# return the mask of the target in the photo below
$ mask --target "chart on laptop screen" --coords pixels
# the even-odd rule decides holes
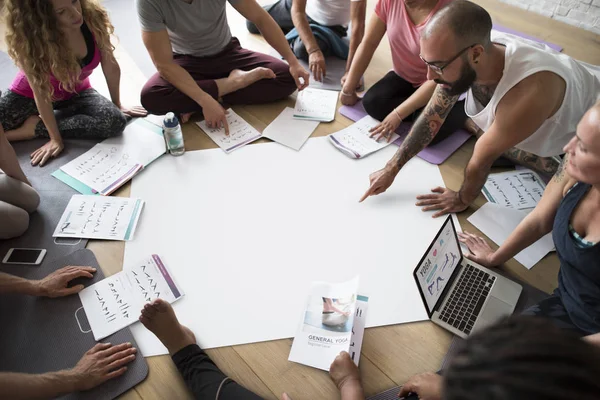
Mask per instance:
[[[426,300],[428,309],[432,310],[443,291],[454,270],[460,259],[460,253],[459,244],[456,238],[451,220],[448,219],[427,254],[417,272],[417,276]]]

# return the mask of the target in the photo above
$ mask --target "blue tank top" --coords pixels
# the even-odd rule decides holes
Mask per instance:
[[[578,328],[590,334],[600,332],[600,243],[584,248],[577,245],[576,240],[569,234],[569,224],[574,210],[590,189],[591,185],[578,182],[566,195],[561,202],[556,215],[553,228],[553,238],[557,253],[561,264],[558,279],[558,292],[571,319]]]

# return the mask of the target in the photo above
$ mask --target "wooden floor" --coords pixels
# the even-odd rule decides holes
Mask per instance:
[[[407,324],[367,329],[364,338],[360,368],[367,396],[402,383],[413,374],[438,369],[451,339],[450,334],[429,322]],[[292,339],[208,350],[208,354],[232,378],[265,398],[276,399],[285,391],[294,399],[337,399],[338,394],[327,373],[287,361]],[[494,22],[563,46],[565,53],[587,62],[600,65],[600,36],[493,0],[478,0],[492,15]],[[150,368],[148,379],[123,395],[122,399],[184,399],[192,398],[168,356],[147,358]],[[519,278],[547,292],[555,289],[558,266],[557,256],[548,256],[529,272],[513,259],[503,267]],[[88,246],[95,254],[105,274],[110,275],[122,270],[124,242],[89,241]],[[261,132],[286,106],[293,106],[294,98],[268,105],[235,107],[235,111]],[[472,152],[475,141],[471,140],[440,167],[446,185],[455,191],[460,187],[464,168]],[[125,53],[118,47],[117,52],[123,71],[123,102],[139,102],[139,89],[145,80]],[[230,8],[229,19],[232,30],[244,47],[265,52],[269,50],[263,39],[246,31],[243,18]],[[384,38],[366,75],[367,88],[391,68],[388,43]],[[186,150],[196,150],[216,147],[212,141],[193,124],[187,124],[184,128]],[[349,125],[351,121],[337,114],[335,122],[320,125],[312,136],[323,136]],[[481,195],[472,207],[458,216],[463,229],[479,233],[465,219],[486,201]],[[116,194],[128,197],[130,188],[128,184]],[[376,0],[369,0],[368,17],[372,13]],[[364,181],[366,190],[369,177],[365,176]]]

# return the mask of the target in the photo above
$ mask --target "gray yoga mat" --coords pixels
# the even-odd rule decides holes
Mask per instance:
[[[84,353],[96,344],[88,323],[78,295],[54,299],[20,295],[4,295],[0,299],[0,370],[35,374],[71,368],[75,366]],[[128,369],[124,375],[89,391],[73,393],[60,398],[64,400],[104,400],[113,399],[144,380],[148,373],[148,366],[143,356],[139,353],[135,360],[128,365]],[[12,266],[0,265],[0,270],[9,273],[30,279],[39,279],[58,269],[68,265],[82,265],[96,267],[97,271],[93,279],[79,279],[74,284],[82,283],[87,286],[103,279],[104,275],[101,270],[93,253],[86,249],[81,249],[66,257],[41,266]],[[125,328],[101,341],[116,344],[130,342],[136,347],[135,341],[129,329]]]
[[[30,154],[45,143],[48,139],[36,139],[29,141],[17,142],[12,144],[18,157],[21,166],[32,185],[40,195],[41,201],[37,211],[30,215],[30,222],[28,230],[20,237],[8,240],[0,241],[0,260],[3,259],[8,250],[13,247],[40,248],[46,249],[47,253],[42,266],[86,246],[87,240],[83,239],[54,239],[52,235],[72,195],[77,194],[75,190],[50,175],[54,171],[93,147],[97,141],[89,140],[65,140],[65,148],[59,157],[51,161],[43,167],[31,166],[30,159]]]

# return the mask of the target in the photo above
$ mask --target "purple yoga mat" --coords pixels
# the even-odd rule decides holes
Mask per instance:
[[[432,164],[438,165],[442,163],[462,145],[468,140],[471,135],[467,132],[463,130],[458,130],[450,136],[442,141],[426,148],[418,154],[418,157]],[[356,121],[367,115],[361,100],[355,106],[342,106],[338,112],[351,120]],[[411,123],[402,123],[396,131],[400,137],[393,143],[399,146],[403,141],[409,132],[412,125]]]
[[[494,24],[493,29],[497,30],[497,31],[514,35],[530,40],[541,43],[545,44],[556,51],[561,52],[563,48],[558,45],[553,43],[547,42],[538,38],[525,34],[509,28],[504,27],[500,25]]]

